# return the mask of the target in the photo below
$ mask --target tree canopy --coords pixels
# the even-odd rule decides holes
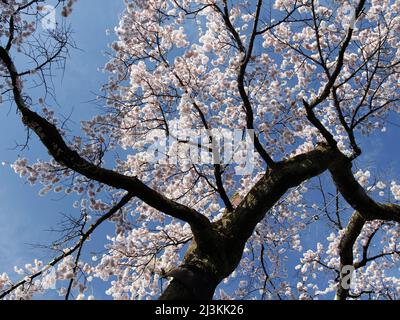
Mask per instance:
[[[0,274],[0,299],[32,299],[54,287],[66,298],[96,298],[96,293],[88,293],[94,278],[107,282],[107,294],[116,299],[399,299],[400,217],[400,184],[395,176],[384,176],[363,160],[365,142],[378,135],[384,144],[386,127],[398,120],[400,92],[400,0],[237,0],[127,0],[115,33],[117,39],[110,47],[110,58],[103,70],[109,79],[99,90],[98,102],[103,109],[91,119],[82,119],[80,132],[69,131],[46,94],[51,90],[52,68],[68,63],[68,52],[75,49],[72,31],[78,26],[68,26],[68,18],[80,5],[76,1],[0,0],[0,83],[2,104],[9,102],[18,113],[31,139],[38,139],[50,156],[35,163],[21,157],[11,165],[15,172],[32,184],[42,185],[41,196],[53,191],[70,197],[75,213],[67,225],[62,239],[54,245],[54,259],[15,268],[20,280],[8,274]],[[101,254],[91,261],[81,257],[85,244],[102,223],[115,224],[115,234],[104,241]],[[44,28],[51,10],[61,10],[63,18],[52,27]],[[32,98],[32,85],[45,94],[37,100]]]

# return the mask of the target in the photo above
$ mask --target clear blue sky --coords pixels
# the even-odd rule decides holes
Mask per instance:
[[[67,60],[64,76],[59,72],[53,79],[58,105],[54,107],[56,113],[67,116],[73,110],[72,119],[77,123],[84,118],[88,119],[95,112],[98,107],[89,102],[94,98],[100,87],[106,81],[107,75],[98,72],[98,68],[102,68],[107,60],[104,52],[108,50],[107,45],[113,41],[113,36],[106,36],[106,29],[112,30],[118,23],[118,18],[124,7],[123,0],[85,0],[78,1],[74,8],[74,12],[68,20],[74,33],[73,38],[79,50],[70,50],[71,57]],[[56,194],[52,193],[44,197],[40,197],[36,194],[40,188],[31,186],[17,176],[9,166],[0,166],[0,273],[4,272],[11,273],[15,265],[22,266],[27,263],[31,263],[34,258],[41,258],[47,262],[49,252],[33,247],[29,244],[46,244],[57,238],[57,234],[44,231],[54,227],[61,220],[60,212],[74,214],[71,199],[60,200]],[[18,155],[26,157],[32,162],[39,158],[48,159],[48,155],[34,136],[30,141],[28,150],[15,149],[16,143],[24,143],[26,134],[20,120],[17,116],[14,107],[10,107],[8,103],[2,103],[0,107],[0,162],[14,162]],[[103,228],[98,237],[98,251],[103,249],[105,232]]]

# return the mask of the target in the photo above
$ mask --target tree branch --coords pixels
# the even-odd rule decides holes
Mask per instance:
[[[353,252],[353,248],[357,238],[360,234],[363,227],[366,221],[360,213],[356,211],[352,216],[345,230],[345,232],[339,244],[340,268],[340,280],[337,291],[335,300],[346,300],[347,297],[349,297],[349,288],[345,288],[342,282],[344,277],[349,274],[342,271],[348,271],[343,268],[346,266],[353,266],[354,261]]]
[[[265,215],[275,204],[289,189],[298,185],[308,179],[324,172],[335,159],[336,151],[329,146],[321,143],[316,149],[307,153],[299,155],[283,161],[276,163],[276,168],[266,173],[255,185],[233,212],[225,214],[218,223],[223,226],[224,232],[235,236],[242,240],[247,240],[251,235],[258,222],[262,220]]]
[[[224,12],[216,6],[216,9],[222,16],[226,26],[235,41],[239,51],[243,56],[242,60],[241,60],[237,78],[238,88],[239,93],[242,100],[246,115],[246,127],[250,130],[254,130],[254,115],[252,106],[244,84],[247,67],[252,55],[254,44],[257,34],[257,29],[263,0],[258,0],[256,10],[253,28],[250,38],[247,51],[238,33],[232,24],[230,19],[228,6],[227,5],[227,1],[224,1]],[[261,143],[256,133],[254,136],[254,144],[255,148],[261,157],[270,168],[274,168],[275,163],[271,157],[267,152]]]
[[[110,210],[105,214],[98,219],[95,223],[90,226],[86,232],[84,232],[78,242],[71,248],[66,250],[60,255],[55,258],[44,268],[20,281],[8,289],[4,291],[0,294],[0,299],[2,299],[15,290],[19,287],[25,284],[30,282],[34,279],[38,277],[48,270],[49,266],[54,267],[58,263],[75,252],[77,250],[81,248],[83,244],[98,227],[105,221],[121,209],[135,196],[131,193],[128,193]]]
[[[333,179],[339,191],[352,208],[360,213],[365,220],[380,220],[400,222],[400,206],[393,204],[386,204],[378,202],[372,199],[354,177],[351,169],[352,165],[351,161],[343,155],[337,155],[342,159],[333,163],[332,164],[329,169]]]
[[[210,221],[206,217],[195,210],[171,200],[146,185],[136,177],[127,176],[114,171],[97,166],[82,157],[68,146],[58,130],[55,126],[35,112],[30,110],[25,102],[20,89],[21,84],[18,73],[12,60],[7,51],[2,47],[0,47],[0,60],[4,63],[10,74],[13,89],[14,99],[18,109],[21,113],[23,123],[29,128],[34,131],[53,158],[60,164],[88,178],[118,189],[126,190],[150,206],[173,217],[180,219],[190,224],[196,237],[199,231],[210,227]]]

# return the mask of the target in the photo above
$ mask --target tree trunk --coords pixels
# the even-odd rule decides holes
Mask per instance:
[[[166,274],[167,277],[172,277],[172,280],[159,298],[161,300],[212,300],[216,288],[222,280],[231,274],[237,267],[241,259],[246,241],[236,239],[235,237],[231,237],[221,232],[220,219],[219,223],[213,223],[212,232],[209,232],[206,242],[199,242],[193,240],[185,255],[181,265]]]
[[[172,271],[170,275],[174,277],[159,299],[162,300],[210,300],[213,298],[214,292],[219,282],[211,273],[207,273],[199,269],[191,268],[184,268],[180,267]]]
[[[210,224],[208,228],[198,228],[191,245],[186,253],[182,263],[179,267],[167,273],[166,276],[174,278],[159,299],[167,300],[212,299],[215,290],[219,283],[236,269],[241,259],[246,242],[253,233],[257,225],[278,200],[291,188],[296,186],[305,180],[321,173],[326,170],[335,157],[335,152],[328,146],[320,144],[317,149],[306,154],[299,155],[276,164],[276,168],[267,172],[257,183],[233,211],[226,211],[220,219]]]

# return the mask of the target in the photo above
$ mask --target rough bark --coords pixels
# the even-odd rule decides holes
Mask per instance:
[[[297,186],[304,181],[325,171],[334,159],[335,151],[326,145],[319,145],[314,151],[277,163],[274,169],[269,170],[256,184],[233,212],[228,211],[217,221],[212,224],[212,230],[209,234],[206,246],[194,241],[191,245],[186,254],[183,262],[179,267],[168,274],[173,279],[161,297],[161,299],[211,299],[217,285],[237,268],[242,256],[245,244],[254,231],[256,226],[279,199],[291,188]]]
[[[357,181],[354,176],[351,169],[352,167],[352,162],[342,154],[337,154],[338,161],[331,163],[329,170],[337,187],[341,194],[353,209],[357,211],[367,220],[376,220],[374,219],[400,222],[400,206],[392,204],[386,204],[378,202],[372,199],[361,185]]]
[[[342,154],[337,154],[337,161],[331,163],[329,169],[333,179],[340,193],[355,211],[350,220],[339,245],[340,265],[340,282],[337,290],[336,299],[341,300],[346,300],[349,296],[349,290],[342,287],[342,278],[347,275],[343,271],[344,266],[349,266],[356,267],[353,258],[353,252],[356,241],[361,232],[365,222],[375,220],[380,220],[400,222],[400,206],[392,204],[386,204],[378,202],[371,198],[362,186],[358,182],[355,178],[352,172],[352,162]],[[363,258],[366,264],[366,257]],[[362,266],[358,263],[358,267]]]
[[[349,274],[345,271],[344,267],[349,266],[353,266],[354,262],[353,251],[354,245],[366,221],[360,213],[356,211],[352,216],[350,220],[343,236],[341,240],[339,245],[340,265],[340,279],[335,299],[338,300],[346,300],[349,295],[349,289],[343,286],[343,278]]]

